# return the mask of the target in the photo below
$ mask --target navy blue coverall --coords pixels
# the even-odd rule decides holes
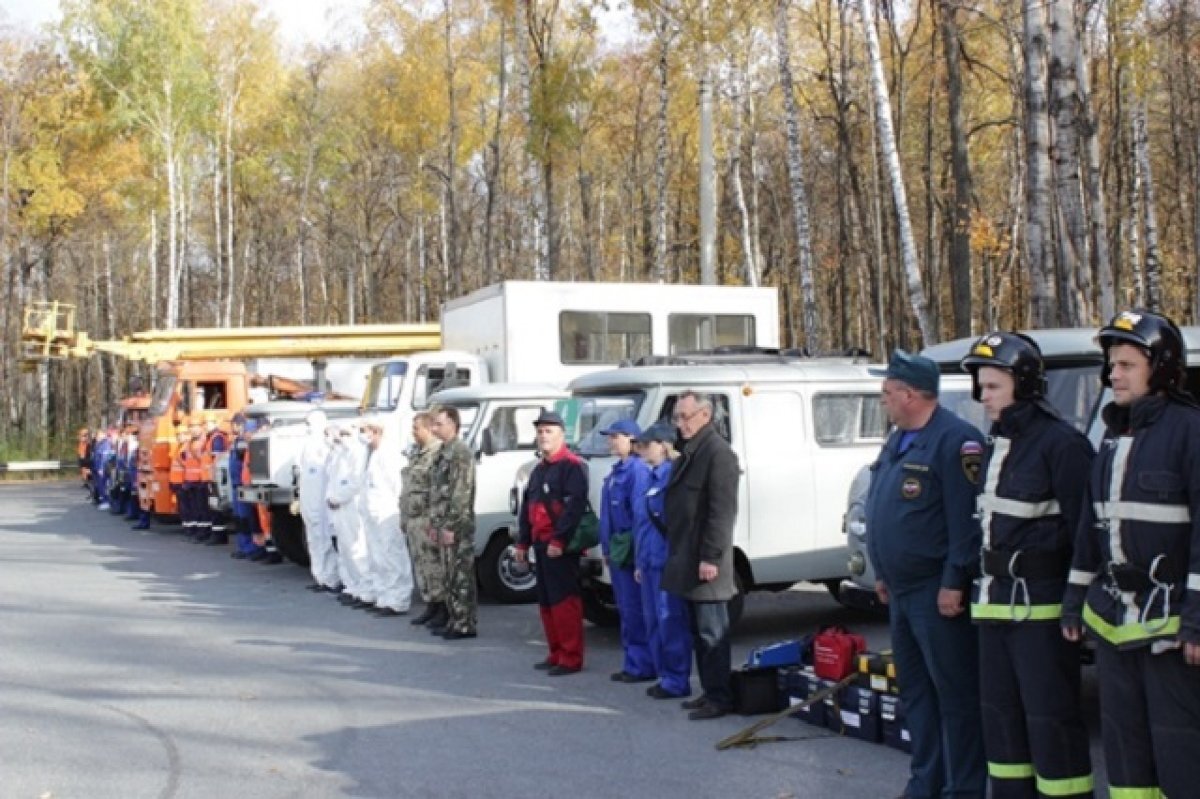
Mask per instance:
[[[613,536],[619,534],[633,535],[635,526],[635,506],[645,495],[649,481],[649,469],[639,457],[632,455],[622,460],[617,461],[604,479],[599,534],[601,548],[608,563],[613,590],[620,617],[620,633],[624,654],[622,672],[636,678],[653,678],[656,674],[642,611],[641,591],[635,579],[633,562],[623,566],[610,559],[610,543]]]
[[[976,486],[983,450],[982,437],[975,428],[939,405],[925,427],[918,431],[893,430],[873,466],[866,508],[869,552],[877,577],[888,586],[891,635],[901,698],[905,706],[913,749],[910,778],[905,795],[911,799],[942,797],[983,797],[986,785],[978,683],[978,641],[967,613],[951,618],[941,616],[936,603],[940,588],[967,592],[979,553],[980,535],[975,513]]]

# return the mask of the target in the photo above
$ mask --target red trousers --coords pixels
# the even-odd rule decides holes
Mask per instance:
[[[548,663],[576,670],[583,667],[584,645],[582,603],[579,584],[579,556],[565,553],[556,559],[547,557],[545,543],[534,543],[536,555],[535,566],[540,615],[549,650]]]

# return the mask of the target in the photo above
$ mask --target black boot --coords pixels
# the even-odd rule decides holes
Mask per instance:
[[[433,619],[437,612],[442,607],[442,603],[438,602],[430,602],[425,605],[423,612],[410,621],[411,625],[423,625]]]
[[[429,629],[433,630],[444,629],[449,621],[449,615],[445,603],[437,603],[437,607],[435,613],[425,624]]]

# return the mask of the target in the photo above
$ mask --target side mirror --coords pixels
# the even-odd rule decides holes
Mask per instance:
[[[482,431],[479,451],[482,455],[491,456],[496,454],[495,444],[492,436],[492,432],[489,428]]]

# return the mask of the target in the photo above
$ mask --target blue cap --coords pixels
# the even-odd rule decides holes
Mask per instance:
[[[246,419],[243,428],[244,432],[253,432],[257,430],[259,425],[257,420],[253,419]]]
[[[561,415],[554,411],[543,409],[537,418],[534,422],[535,427],[544,426],[557,426],[561,428],[565,428],[565,424]]]
[[[672,443],[676,441],[677,437],[677,432],[675,428],[666,421],[658,421],[652,425],[639,435],[636,439],[638,443],[663,442]]]
[[[636,439],[642,432],[638,424],[633,419],[627,418],[623,418],[615,421],[606,428],[601,430],[600,434],[606,436],[617,434],[625,435]]]
[[[898,380],[919,391],[928,391],[937,396],[939,390],[940,374],[937,364],[929,358],[898,349],[893,352],[886,369],[869,369],[871,374],[889,379]]]

